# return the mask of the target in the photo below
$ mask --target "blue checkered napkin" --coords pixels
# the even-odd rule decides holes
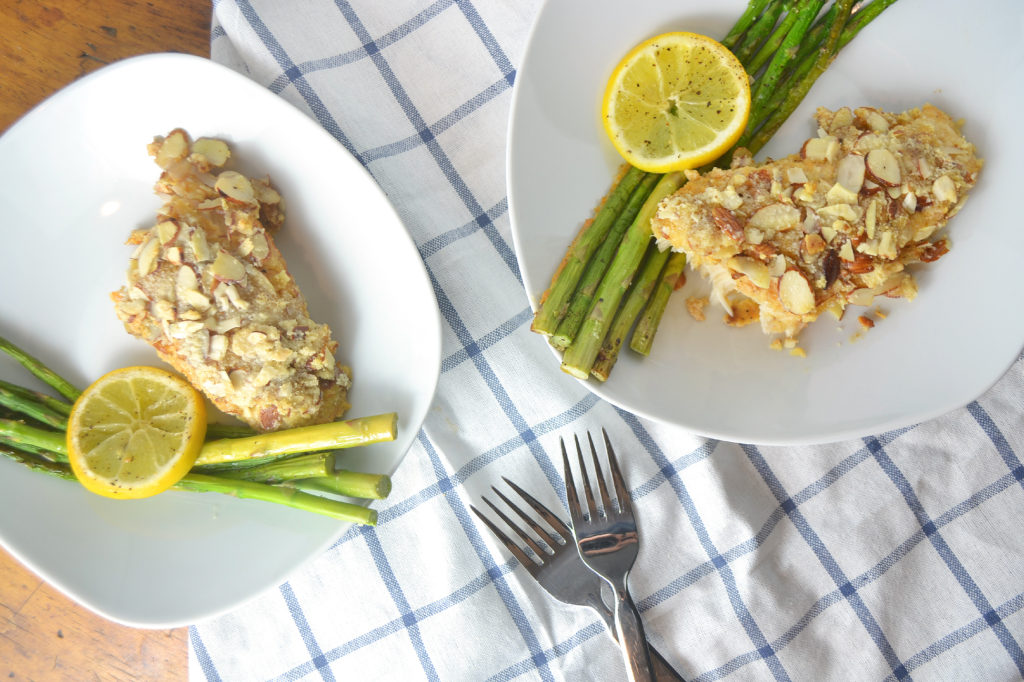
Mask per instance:
[[[214,3],[212,54],[300,107],[327,129],[373,173],[410,229],[431,276],[444,321],[443,367],[436,403],[397,475],[376,529],[356,528],[282,584],[230,614],[190,628],[190,673],[203,680],[557,680],[620,679],[625,670],[599,619],[588,611],[556,605],[476,521],[467,508],[507,474],[548,504],[563,510],[561,468],[552,462],[559,436],[605,425],[624,458],[624,473],[634,489],[645,539],[631,582],[651,640],[688,680],[872,680],[895,679],[1010,680],[1024,676],[1024,360],[1019,359],[995,388],[966,408],[913,428],[835,445],[786,449],[713,442],[618,411],[551,369],[551,356],[542,339],[528,331],[530,315],[512,250],[504,182],[505,137],[511,87],[538,0],[343,1],[220,0]]]

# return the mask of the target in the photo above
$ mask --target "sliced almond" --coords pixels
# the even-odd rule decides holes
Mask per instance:
[[[771,283],[771,275],[768,267],[763,263],[756,259],[746,256],[732,256],[727,263],[729,269],[747,276],[755,285],[761,288],[768,288]]]
[[[865,174],[865,158],[858,154],[849,154],[840,160],[837,167],[837,183],[850,192],[854,194],[858,193],[863,185]]]
[[[157,224],[156,228],[157,236],[161,244],[165,246],[172,244],[176,240],[180,230],[180,226],[176,221],[170,220],[165,220]]]
[[[878,184],[888,187],[900,186],[902,180],[899,162],[893,153],[887,149],[876,149],[868,152],[866,159],[866,172],[869,178]]]
[[[165,169],[169,167],[175,162],[181,160],[187,156],[189,149],[187,134],[182,129],[175,129],[169,133],[167,137],[161,142],[155,156],[155,160],[158,166]]]
[[[198,279],[196,274],[192,267],[187,265],[184,265],[179,268],[177,275],[177,286],[180,292],[191,290],[198,291]]]
[[[875,229],[877,222],[878,201],[873,200],[869,202],[865,212],[865,231],[869,239],[873,239],[875,235]]]
[[[915,213],[917,206],[917,199],[916,195],[912,192],[908,192],[904,197],[902,203],[905,210],[909,213]]]
[[[889,125],[886,119],[876,110],[865,107],[857,110],[856,113],[868,126],[873,131],[883,133],[889,131]]]
[[[228,346],[228,337],[222,334],[211,334],[208,349],[208,355],[210,359],[218,362],[224,359]]]
[[[955,182],[947,175],[942,175],[933,182],[932,189],[933,195],[938,202],[955,202],[957,199],[957,192]]]
[[[779,299],[784,308],[789,312],[799,315],[806,314],[814,310],[815,304],[814,295],[806,278],[796,270],[788,270],[781,278],[779,288]]]
[[[281,198],[278,192],[271,187],[265,182],[258,182],[255,188],[257,198],[261,203],[271,205],[277,204],[281,202]]]
[[[243,175],[235,171],[224,171],[217,178],[214,189],[223,197],[233,202],[253,206],[257,205],[254,190],[249,180]]]
[[[210,268],[210,272],[217,281],[231,283],[241,281],[245,276],[245,268],[243,263],[227,252],[220,248]]]
[[[205,233],[201,228],[192,228],[189,232],[188,239],[193,252],[194,257],[197,262],[204,262],[210,260],[211,254]]]
[[[796,227],[800,221],[800,211],[792,205],[780,203],[774,203],[760,208],[751,215],[748,221],[748,225],[761,229],[783,231]]]
[[[269,256],[270,250],[268,239],[265,234],[258,232],[252,236],[252,250],[251,254],[253,258],[259,262],[261,262]]]
[[[862,213],[862,209],[858,206],[845,203],[832,204],[822,207],[818,211],[819,215],[824,218],[831,218],[837,220],[843,220],[852,223],[856,222],[860,217]]]
[[[195,140],[192,146],[192,153],[202,156],[211,166],[220,167],[224,165],[230,157],[230,150],[228,146],[224,141],[212,138],[201,137]]]
[[[176,246],[172,246],[167,248],[164,254],[165,259],[175,265],[182,265],[182,255],[180,247]]]
[[[243,311],[249,309],[249,302],[243,299],[236,286],[232,284],[227,284],[217,288],[219,290],[223,289],[231,305],[238,310]]]
[[[837,140],[834,136],[821,137],[808,139],[804,144],[801,150],[801,157],[807,160],[816,161],[833,161],[837,157],[839,150],[839,144]]]
[[[851,242],[847,240],[842,245],[839,250],[839,256],[843,261],[851,262],[855,260],[855,256]]]
[[[843,204],[853,205],[858,202],[859,195],[849,190],[837,181],[829,189],[825,195],[826,204],[830,205]]]
[[[802,184],[807,182],[808,178],[802,167],[794,166],[787,169],[786,174],[787,179],[790,184]]]
[[[152,237],[143,245],[139,253],[137,263],[138,272],[140,276],[148,275],[156,269],[157,259],[160,249],[160,242],[156,237]]]

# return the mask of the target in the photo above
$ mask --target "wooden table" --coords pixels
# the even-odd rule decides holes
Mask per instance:
[[[145,53],[175,51],[209,57],[211,4],[204,0],[2,0],[0,10],[0,132],[41,101],[74,80],[113,61]],[[0,550],[0,680],[183,680],[187,678],[187,630],[138,630],[114,624],[73,603]]]

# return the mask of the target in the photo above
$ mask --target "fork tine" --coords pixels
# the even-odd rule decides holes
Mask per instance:
[[[528,555],[486,516],[470,504],[470,508],[499,540],[503,543],[508,550],[531,575],[535,574],[539,567]]]
[[[598,456],[597,451],[591,434],[588,430],[587,435],[594,465],[595,475],[597,479],[603,507],[606,515],[610,515],[613,509],[603,471]]]
[[[590,480],[590,476],[585,462],[583,456],[578,436],[574,436],[581,477],[582,475],[585,496],[588,506],[588,513],[591,519],[595,519],[598,515],[598,511]]]
[[[525,542],[535,553],[542,563],[547,554],[546,550],[542,549],[531,536],[514,522],[494,504],[484,496],[483,500],[499,518]],[[499,492],[500,497],[505,498]],[[492,490],[496,491],[492,485]]]
[[[580,505],[577,488],[574,480],[572,474],[565,445],[564,439],[560,438],[561,449],[563,460],[563,466],[567,499],[570,515],[574,526],[578,525],[578,521],[582,519],[583,515]]]
[[[572,541],[572,533],[570,528],[557,516],[535,498],[512,481],[506,477],[502,477],[505,483],[521,496],[562,539],[567,542]]]
[[[625,514],[633,514],[630,493],[624,482],[617,460],[616,456],[608,435],[606,431],[602,428],[603,435],[605,444],[613,483],[621,512]]]
[[[514,503],[498,489],[493,486],[491,488],[505,504],[515,512],[534,532],[539,537],[550,546],[555,544],[555,540],[547,530],[542,526],[531,516],[519,506]],[[539,547],[530,546],[537,552]],[[539,556],[544,556],[538,552]],[[524,540],[528,539],[524,536]]]

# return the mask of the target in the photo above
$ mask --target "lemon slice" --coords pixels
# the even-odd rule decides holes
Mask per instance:
[[[734,144],[745,128],[750,110],[749,79],[741,63],[726,47],[706,36],[685,32],[672,32],[651,38],[633,48],[615,68],[607,84],[602,103],[602,122],[613,144],[626,161],[642,170],[661,173],[695,168],[718,158]]]
[[[201,395],[182,378],[157,368],[140,366],[119,369],[106,374],[86,389],[76,401],[70,414],[67,432],[68,457],[73,471],[84,487],[97,494],[114,498],[139,498],[151,496],[166,490],[188,473],[195,461],[203,444],[206,428],[206,407]]]

